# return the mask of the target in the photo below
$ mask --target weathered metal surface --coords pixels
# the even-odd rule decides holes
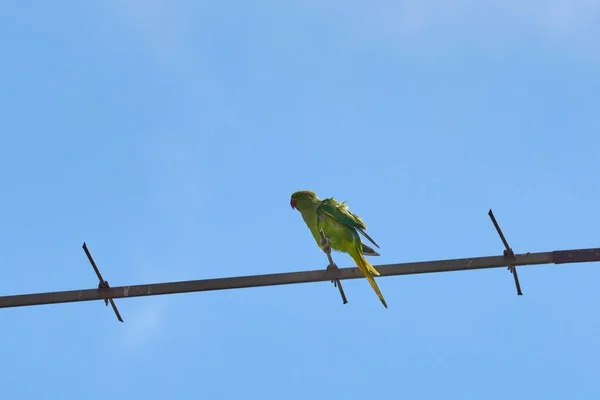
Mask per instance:
[[[356,268],[344,268],[337,270],[320,270],[212,279],[114,287],[102,290],[92,289],[17,295],[0,297],[0,308],[27,306],[60,303],[100,300],[107,298],[121,298],[219,290],[328,281],[339,279],[352,279],[363,278],[362,273]],[[509,265],[521,266],[546,264],[553,263],[555,259],[562,260],[566,257],[569,261],[561,262],[577,262],[600,261],[600,249],[584,249],[559,252],[548,252],[519,254],[514,257],[498,256],[469,258],[381,265],[376,266],[382,277],[387,276],[470,270],[503,267]]]
[[[553,251],[553,262],[556,264],[570,263],[587,262],[591,262],[600,261],[600,248],[594,248],[590,249],[569,250],[559,251]]]

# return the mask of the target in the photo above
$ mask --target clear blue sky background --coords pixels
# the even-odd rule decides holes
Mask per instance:
[[[577,1],[412,2],[332,1],[276,2],[276,1],[99,1],[3,2],[0,8],[0,263],[2,295],[96,287],[97,280],[80,246],[85,241],[112,286],[326,268],[327,262],[288,199],[294,190],[311,189],[322,197],[335,196],[364,218],[383,255],[374,264],[501,254],[503,247],[486,213],[491,207],[517,253],[600,246],[598,237],[600,85],[599,4]],[[342,306],[337,289],[323,283],[117,300],[126,323],[120,324],[101,301],[0,310],[1,397],[18,399],[193,398],[222,399],[411,398],[502,399],[506,398],[587,399],[599,397],[600,275],[597,263],[568,266],[522,267],[519,274],[525,295],[517,298],[512,277],[505,269],[396,277],[378,280],[390,308],[384,309],[364,279],[346,282],[349,305]],[[339,266],[352,266],[348,256],[338,255]]]

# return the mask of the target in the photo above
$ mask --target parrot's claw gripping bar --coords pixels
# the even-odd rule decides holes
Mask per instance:
[[[332,270],[340,270],[334,262],[331,253],[330,240],[325,236],[323,231],[324,230],[320,229],[321,245],[328,258],[329,262],[327,269],[328,272]],[[335,284],[333,286],[338,288],[343,301],[343,305],[348,303],[342,285],[339,279],[335,279],[331,281]]]
[[[110,288],[108,281],[104,280],[91,255],[87,247],[85,241],[82,247],[86,254],[100,282],[98,286],[99,291],[105,290]],[[107,307],[108,306],[109,301],[114,312],[116,316],[120,322],[124,322],[119,312],[113,299],[111,298],[105,298],[104,300]]]
[[[504,253],[504,257],[508,258],[515,259],[515,255],[512,249],[508,244],[497,222],[491,209],[490,208],[488,214],[492,221],[505,247]],[[509,263],[508,268],[513,275],[518,295],[522,295],[522,293],[518,277],[517,271],[515,265],[510,265]]]

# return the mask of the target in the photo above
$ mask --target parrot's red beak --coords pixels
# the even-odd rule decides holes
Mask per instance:
[[[290,202],[291,207],[295,209],[296,205],[296,199],[292,198]]]

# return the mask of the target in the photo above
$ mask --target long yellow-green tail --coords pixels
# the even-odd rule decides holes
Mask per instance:
[[[380,274],[363,256],[360,251],[355,251],[351,256],[359,269],[364,275],[369,282],[371,286],[378,296],[383,305],[387,308],[387,305],[382,294],[379,289],[373,277],[373,275],[379,276]]]

